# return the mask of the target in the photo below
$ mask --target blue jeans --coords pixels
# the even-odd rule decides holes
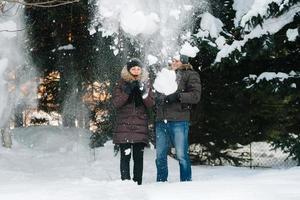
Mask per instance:
[[[167,157],[169,149],[171,143],[175,147],[176,155],[179,162],[180,170],[180,181],[191,181],[191,166],[190,159],[188,154],[188,150],[189,146],[188,143],[189,121],[169,121],[166,123],[160,121],[156,123],[156,156],[157,178],[157,182],[162,182],[167,181],[168,177],[168,168]]]

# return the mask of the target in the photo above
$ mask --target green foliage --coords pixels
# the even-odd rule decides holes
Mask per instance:
[[[278,80],[260,83],[254,90],[254,94],[257,94],[256,99],[261,101],[260,104],[260,108],[263,112],[260,120],[264,122],[264,131],[267,135],[268,139],[274,147],[274,148],[278,148],[289,154],[289,156],[298,161],[298,165],[300,161],[300,150],[299,152],[300,142],[299,138],[300,132],[300,127],[299,123],[300,117],[300,110],[299,106],[300,100],[300,93],[298,89],[290,86],[293,84],[297,85],[300,84],[300,76],[288,79],[282,82]],[[265,93],[269,93],[267,98],[261,98],[260,96],[266,97]]]
[[[232,6],[234,2],[234,0],[226,0],[222,1],[210,1],[212,13],[214,13],[214,16],[221,19],[224,24],[224,30],[229,33],[232,33],[234,26],[234,19],[236,11],[234,10]]]
[[[295,134],[295,133],[282,134],[278,133],[277,134],[273,134],[271,140],[272,138],[272,144],[277,150],[278,148],[280,149],[284,152],[286,153],[295,160],[297,160],[298,164],[299,167],[300,165],[300,137],[300,133]]]
[[[109,115],[107,119],[98,124],[98,128],[92,135],[90,139],[90,144],[89,144],[91,148],[95,148],[99,147],[104,146],[105,142],[112,138],[113,128],[114,123],[111,123],[115,120],[112,120],[113,116],[114,115]]]

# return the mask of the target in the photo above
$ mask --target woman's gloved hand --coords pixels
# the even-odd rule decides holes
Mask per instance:
[[[139,81],[135,80],[136,81],[129,82],[125,84],[123,90],[126,94],[130,95],[132,92],[133,91],[139,88]]]

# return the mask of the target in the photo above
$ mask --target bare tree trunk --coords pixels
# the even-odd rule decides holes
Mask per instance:
[[[66,127],[76,127],[75,120],[76,120],[75,116],[69,115],[63,115],[62,120],[63,118],[63,126]]]
[[[86,121],[88,120],[88,110],[85,105],[81,105],[79,111],[78,115],[77,113],[78,127],[83,128],[87,128],[86,123],[87,125]]]
[[[2,146],[7,147],[5,148],[10,148],[12,147],[12,143],[11,132],[9,128],[3,128],[5,129],[1,129],[1,134]]]
[[[15,110],[14,116],[15,122],[15,127],[22,127],[24,126],[23,115],[23,105],[20,104],[19,106],[18,104]]]

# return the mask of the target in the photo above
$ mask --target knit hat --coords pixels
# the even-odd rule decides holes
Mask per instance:
[[[132,58],[126,63],[127,69],[129,72],[131,68],[135,66],[140,66],[138,67],[143,68],[143,65],[141,61],[137,58]]]
[[[189,62],[189,57],[185,55],[180,54],[182,55],[180,55],[180,60],[182,63],[183,64],[188,64]]]
[[[174,59],[179,61],[183,64],[188,64],[189,62],[189,57],[185,55],[179,54],[178,54],[173,57]]]

